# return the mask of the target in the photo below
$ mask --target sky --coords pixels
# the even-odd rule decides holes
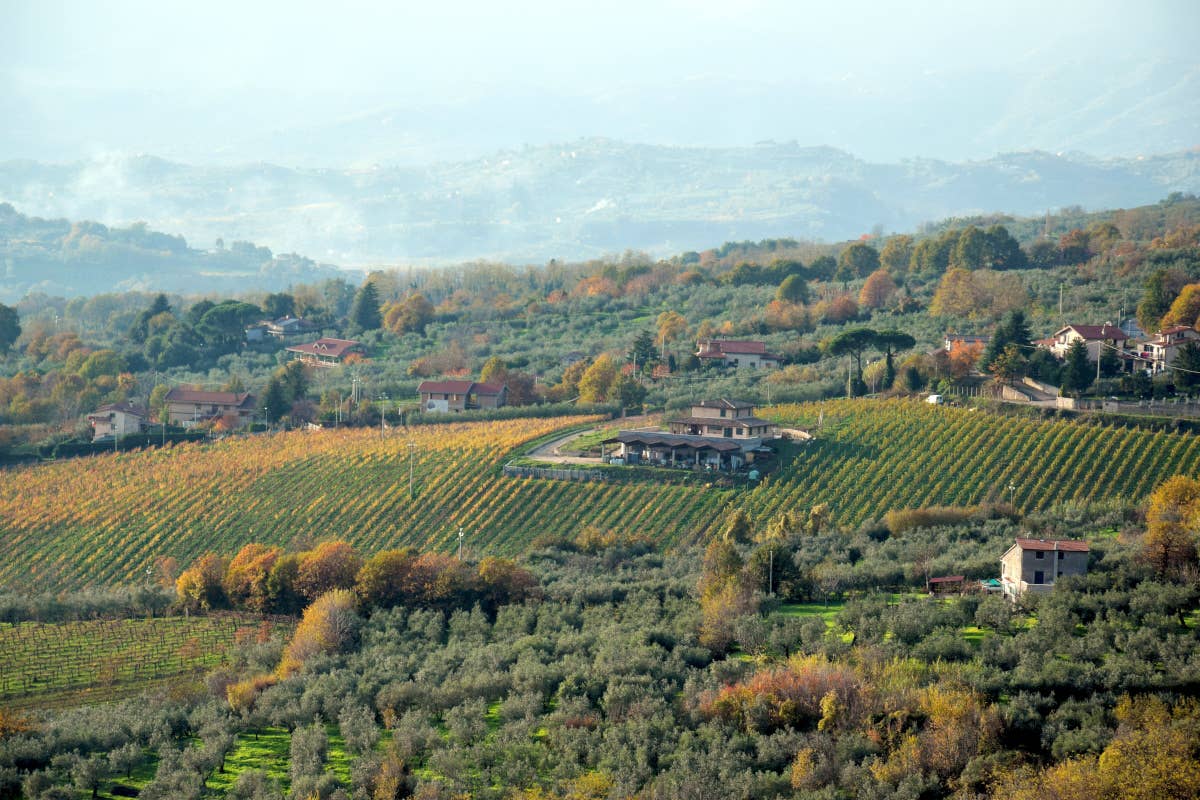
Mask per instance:
[[[578,2],[227,2],[0,0],[0,115],[16,121],[15,130],[0,136],[0,158],[66,158],[97,149],[143,148],[194,158],[266,154],[271,133],[311,139],[311,146],[284,148],[296,158],[343,160],[320,131],[323,124],[397,108],[417,117],[432,107],[454,109],[454,127],[473,119],[481,131],[470,137],[454,135],[457,149],[486,151],[495,98],[508,98],[520,124],[499,120],[495,147],[510,146],[524,134],[532,145],[557,136],[636,136],[659,143],[742,145],[795,132],[803,144],[847,145],[880,157],[920,156],[920,135],[905,131],[896,146],[845,130],[855,123],[877,125],[868,108],[914,94],[926,127],[936,127],[939,107],[950,115],[973,80],[982,86],[1043,87],[1073,103],[1094,102],[1078,92],[1080,80],[1121,80],[1142,63],[1168,63],[1174,70],[1194,68],[1200,4],[1192,0],[1121,2],[804,2],[686,0]],[[706,134],[696,133],[695,108],[706,100],[714,117],[727,109],[750,120],[740,126],[716,125]],[[403,132],[435,153],[447,134],[414,118]],[[804,124],[804,103],[846,117],[847,126]],[[656,111],[655,97],[688,95],[675,121]],[[972,156],[1009,140],[984,136]],[[774,123],[752,106],[786,108]],[[616,121],[606,130],[604,118],[616,103]],[[944,105],[926,102],[945,91]]]

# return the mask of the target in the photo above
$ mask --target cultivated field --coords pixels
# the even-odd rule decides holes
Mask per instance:
[[[0,491],[0,537],[6,543],[0,585],[32,590],[144,580],[144,571],[163,555],[185,564],[209,550],[231,555],[247,542],[306,545],[324,538],[344,538],[366,553],[407,543],[426,550],[453,550],[462,525],[467,549],[477,555],[518,553],[540,534],[574,536],[586,525],[648,536],[664,546],[699,538],[719,520],[727,503],[737,504],[761,521],[785,509],[805,513],[814,503],[828,503],[838,524],[852,526],[893,509],[1011,499],[1027,512],[1065,502],[1142,501],[1159,481],[1176,473],[1200,474],[1200,437],[995,416],[983,411],[927,406],[912,401],[859,401],[767,408],[761,415],[790,424],[813,426],[824,417],[815,442],[794,448],[796,456],[757,487],[733,489],[654,482],[591,483],[503,477],[499,469],[515,447],[581,420],[520,420],[421,427],[384,436],[369,430],[304,432],[78,460],[10,472]],[[413,496],[407,485],[412,452]]]

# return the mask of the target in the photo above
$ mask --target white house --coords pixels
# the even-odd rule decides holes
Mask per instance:
[[[753,369],[778,367],[781,358],[768,352],[764,343],[758,341],[717,339],[699,341],[696,356],[704,363],[728,367]]]
[[[1056,331],[1051,339],[1043,341],[1055,356],[1061,359],[1065,358],[1070,347],[1076,341],[1083,341],[1087,349],[1088,359],[1093,362],[1097,361],[1102,351],[1106,349],[1119,354],[1123,352],[1128,336],[1121,328],[1110,323],[1099,325],[1068,325]]]
[[[1138,355],[1146,361],[1141,362],[1147,370],[1156,374],[1165,371],[1176,359],[1179,349],[1190,342],[1200,343],[1200,332],[1188,326],[1174,326],[1158,332],[1154,337],[1138,345]]]
[[[130,401],[103,405],[86,417],[93,430],[93,440],[115,436],[120,437],[141,432],[149,416],[146,408]]]

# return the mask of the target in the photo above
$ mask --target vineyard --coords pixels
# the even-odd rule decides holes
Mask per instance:
[[[275,625],[225,614],[211,617],[104,620],[47,624],[33,623],[0,626],[0,704],[38,702],[66,694],[87,694],[90,701],[116,696],[161,680],[194,673],[222,662],[231,645],[239,639],[269,637]]]
[[[466,550],[476,555],[517,553],[542,534],[573,536],[586,525],[644,535],[665,546],[701,538],[731,501],[760,521],[784,509],[804,511],[815,503],[828,503],[838,524],[852,526],[892,509],[1012,499],[1023,510],[1106,499],[1141,502],[1156,483],[1175,473],[1200,473],[1200,440],[1194,436],[1009,417],[899,401],[841,401],[764,409],[762,415],[790,425],[821,426],[814,443],[793,447],[794,457],[757,487],[733,490],[653,482],[589,483],[502,476],[500,468],[515,448],[582,419],[518,420],[426,426],[386,436],[368,430],[300,432],[105,456],[15,470],[0,489],[0,536],[6,544],[0,586],[28,589],[138,582],[159,557],[172,556],[185,565],[207,550],[231,555],[247,542],[301,546],[337,536],[366,553],[407,543],[423,550],[452,551],[462,525]]]

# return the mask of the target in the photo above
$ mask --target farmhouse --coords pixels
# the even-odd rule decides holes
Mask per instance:
[[[507,400],[507,389],[506,385],[451,380],[453,381],[424,381],[418,387],[423,411],[436,413],[459,412],[467,410],[498,408],[505,405]]]
[[[672,434],[703,436],[717,436],[736,439],[765,438],[773,433],[775,427],[770,423],[754,416],[754,407],[752,403],[722,399],[702,401],[691,406],[689,416],[669,421],[669,427]]]
[[[148,419],[147,409],[130,401],[125,401],[121,403],[102,405],[86,417],[93,430],[93,441],[113,436],[123,436],[139,433]]]
[[[250,421],[255,411],[255,397],[249,393],[221,392],[203,391],[176,387],[171,389],[164,398],[167,410],[167,418],[170,424],[191,427],[202,422],[228,417],[235,417],[239,425]]]
[[[748,402],[722,400],[702,401],[691,406],[689,416],[669,421],[670,432],[652,431],[619,431],[616,437],[609,438],[603,443],[619,445],[617,457],[630,464],[645,464],[686,468],[732,470],[754,461],[756,454],[762,450],[763,439],[775,433],[774,425],[754,416],[754,406]]]
[[[315,342],[287,347],[286,351],[292,353],[294,358],[316,366],[325,367],[337,366],[343,363],[346,358],[351,355],[365,356],[366,352],[365,347],[358,341],[332,338],[321,338]]]
[[[1057,358],[1064,359],[1070,346],[1076,341],[1084,341],[1089,359],[1094,362],[1099,359],[1103,349],[1108,349],[1121,354],[1128,335],[1121,328],[1110,323],[1100,325],[1067,325],[1060,329],[1048,340],[1040,340],[1037,345],[1047,347]]]
[[[1026,592],[1044,593],[1053,589],[1058,577],[1086,574],[1089,556],[1089,546],[1085,541],[1032,539],[1018,537],[1001,558],[1001,582],[1005,596],[1015,600]]]
[[[716,339],[718,340],[700,340],[696,356],[705,364],[714,364],[725,367],[757,369],[766,367],[773,368],[778,366],[780,358],[767,352],[764,343],[757,341]]]

